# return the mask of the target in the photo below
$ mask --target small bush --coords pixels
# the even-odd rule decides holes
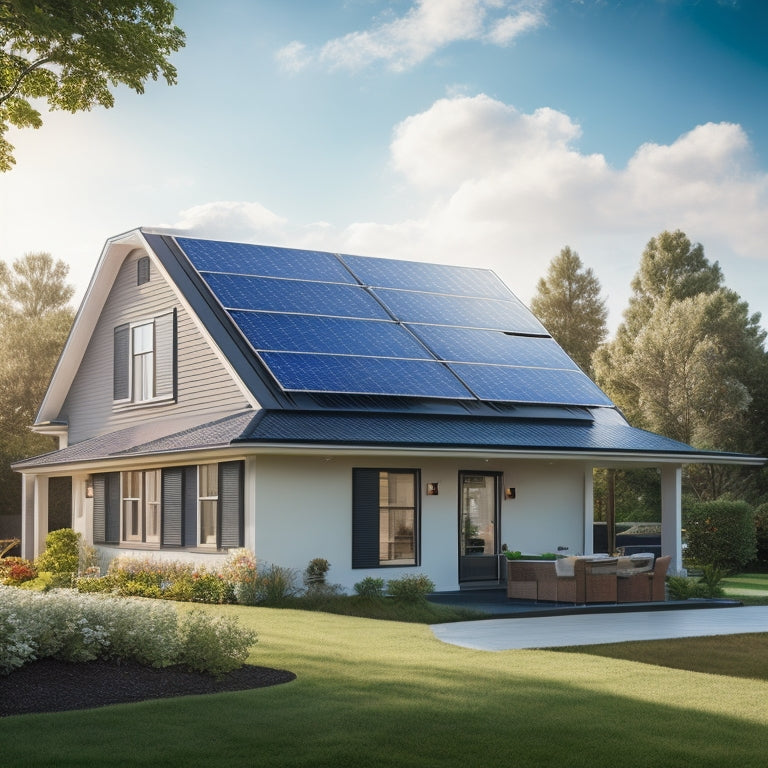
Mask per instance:
[[[271,564],[266,566],[260,571],[257,589],[257,602],[264,605],[277,606],[296,596],[300,591],[297,584],[298,576],[296,570]]]
[[[229,621],[219,618],[212,618],[197,609],[186,616],[180,629],[181,643],[179,662],[193,670],[205,671],[218,676],[225,674],[243,665],[247,659],[250,647],[258,640],[255,632],[241,627],[234,621]]]
[[[38,558],[36,564],[39,571],[44,571],[56,574],[74,574],[78,572],[80,556],[80,534],[68,528],[51,531],[47,536],[45,550]]]
[[[393,597],[401,600],[414,602],[426,599],[426,596],[435,590],[435,585],[425,574],[416,574],[404,576],[398,579],[392,579],[387,582],[387,590],[389,595]]]
[[[323,558],[315,558],[309,562],[304,574],[304,585],[309,589],[326,583],[326,575],[330,567],[329,561]]]
[[[240,605],[253,605],[257,603],[259,578],[257,559],[252,552],[244,547],[230,551],[222,571],[223,576],[232,586],[234,600]]]
[[[365,577],[359,582],[353,585],[357,595],[364,598],[373,599],[379,599],[385,597],[385,582],[383,578],[369,577]]]
[[[38,577],[38,572],[33,563],[21,557],[8,557],[0,559],[0,584],[15,586],[34,579]]]
[[[684,526],[686,530],[688,545],[686,556],[700,566],[710,565],[729,570],[738,570],[754,559],[756,550],[756,534],[752,508],[746,502],[716,501],[690,504],[684,511]]]
[[[241,665],[247,657],[249,647],[257,640],[254,632],[240,628],[234,620],[209,616],[198,609],[180,619],[175,607],[166,602],[134,600],[96,595],[83,595],[68,590],[36,593],[0,585],[0,674],[6,674],[34,659],[50,657],[73,662],[82,662],[96,659],[131,660],[150,666],[184,665],[196,670],[220,675]]]

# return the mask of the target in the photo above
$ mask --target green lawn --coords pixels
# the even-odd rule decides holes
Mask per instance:
[[[768,573],[742,573],[727,578],[723,580],[722,585],[727,596],[742,599],[746,602],[754,603],[759,602],[765,603],[768,602]]]
[[[295,671],[295,682],[269,689],[114,706],[96,710],[0,719],[0,766],[80,766],[207,766],[314,766],[362,768],[369,766],[565,766],[571,768],[619,765],[623,768],[732,766],[764,768],[768,741],[768,681],[684,670],[578,652],[527,651],[479,652],[441,644],[425,625],[289,610],[227,606],[206,608],[237,617],[260,633],[251,662]],[[12,695],[12,679],[0,679],[3,695]]]

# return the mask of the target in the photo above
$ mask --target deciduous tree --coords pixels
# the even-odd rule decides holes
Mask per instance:
[[[122,84],[142,94],[146,80],[164,78],[168,84],[176,83],[176,69],[168,60],[169,55],[184,46],[184,33],[172,23],[176,7],[168,0],[0,0],[0,171],[8,171],[14,163],[12,146],[5,137],[9,126],[38,128],[43,123],[40,113],[33,103],[37,99],[46,99],[49,108],[75,112],[89,110],[95,106],[112,107],[115,100],[111,88]]]
[[[8,466],[14,461],[56,448],[51,438],[34,433],[30,429],[71,326],[74,314],[68,303],[75,290],[66,282],[68,266],[45,253],[30,253],[15,262],[11,270],[0,262],[0,336],[4,353],[0,358],[0,514],[15,514],[20,508],[20,478]]]

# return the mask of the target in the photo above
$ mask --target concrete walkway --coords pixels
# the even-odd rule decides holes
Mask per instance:
[[[471,649],[493,651],[516,649],[588,645],[639,640],[648,640],[684,637],[768,632],[768,606],[742,607],[744,606],[702,610],[673,610],[621,613],[607,613],[481,620],[433,625],[431,629],[440,641]]]

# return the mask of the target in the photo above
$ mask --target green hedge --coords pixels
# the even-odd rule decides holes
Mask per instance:
[[[737,570],[754,560],[757,547],[753,509],[750,505],[742,501],[715,500],[717,501],[692,503],[687,505],[683,514],[683,523],[686,531],[688,547],[685,556],[698,566],[710,565],[729,570]]]

